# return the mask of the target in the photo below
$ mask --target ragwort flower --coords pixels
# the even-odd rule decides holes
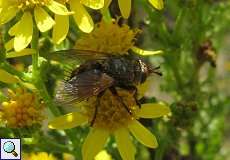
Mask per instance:
[[[12,42],[13,40],[13,46],[16,51],[20,51],[27,47],[30,43],[32,39],[33,31],[33,16],[34,14],[34,19],[36,23],[37,27],[41,32],[45,32],[51,29],[55,24],[55,22],[45,9],[46,8],[47,8],[52,12],[55,14],[60,15],[69,15],[73,13],[69,12],[65,6],[59,3],[54,0],[0,0],[0,25],[7,23],[17,15],[17,13],[22,12],[23,14],[19,21],[9,30],[9,34],[15,37],[10,41]],[[65,23],[64,20],[62,24]]]
[[[118,0],[118,3],[120,10],[121,13],[124,18],[128,18],[130,14],[131,10],[131,0]],[[151,5],[155,8],[159,10],[163,9],[164,5],[163,0],[148,0]],[[105,0],[105,6],[107,6],[108,7],[111,2],[111,0]]]
[[[1,117],[1,121],[5,123],[8,127],[12,128],[16,128],[29,127],[35,124],[41,124],[41,123],[44,118],[43,112],[44,110],[44,105],[43,103],[38,101],[36,94],[28,91],[27,90],[22,88],[18,88],[16,91],[8,90],[9,97],[9,101],[6,101],[2,103],[2,108],[0,109]]]
[[[134,160],[136,149],[132,142],[131,138],[130,133],[140,142],[146,146],[152,148],[156,148],[158,145],[156,137],[139,122],[138,121],[139,118],[157,118],[168,114],[171,110],[167,106],[161,103],[153,103],[143,104],[140,109],[136,104],[136,102],[132,95],[134,94],[122,89],[118,89],[118,93],[132,114],[130,114],[122,104],[112,94],[108,89],[105,93],[101,98],[99,102],[100,106],[96,106],[97,102],[97,97],[92,97],[86,102],[81,102],[81,110],[78,112],[74,112],[57,118],[50,122],[49,127],[53,129],[67,129],[79,126],[83,124],[91,123],[94,118],[95,108],[98,107],[96,116],[91,130],[84,142],[82,150],[83,160],[92,160],[98,152],[102,150],[107,140],[110,135],[114,135],[115,137],[118,149],[123,159]]]

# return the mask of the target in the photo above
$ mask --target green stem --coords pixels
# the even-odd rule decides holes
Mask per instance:
[[[11,66],[8,62],[4,61],[4,62],[0,64],[0,68],[1,68],[12,74],[17,76],[21,79],[25,81],[30,81],[31,79],[31,77],[29,75],[22,72],[17,71],[14,67]]]
[[[112,20],[112,19],[109,9],[108,8],[102,11],[103,19],[105,22],[111,22]]]
[[[61,114],[61,113],[55,105],[52,100],[42,79],[41,79],[38,60],[39,60],[39,51],[38,47],[39,33],[38,29],[35,26],[33,39],[30,47],[36,50],[36,52],[37,53],[33,54],[32,59],[33,70],[32,74],[33,82],[39,91],[39,92],[43,99],[46,105],[55,116],[60,116]],[[76,134],[75,130],[71,129],[71,130],[66,131],[66,134],[72,142],[74,146],[75,151],[74,154],[76,158],[76,159],[80,159],[81,155],[81,149],[79,145],[81,141],[76,138],[77,132]]]
[[[31,44],[31,48],[37,51],[36,52],[36,53],[32,55],[32,62],[33,70],[32,74],[33,82],[39,91],[41,96],[42,96],[45,103],[49,108],[54,115],[56,116],[60,115],[60,113],[58,109],[57,109],[53,103],[51,98],[48,93],[46,87],[43,82],[40,76],[39,65],[38,61],[39,59],[39,51],[38,47],[39,33],[38,29],[35,27],[34,27],[32,43]]]
[[[39,140],[41,140],[40,143],[41,148],[43,148],[47,150],[51,150],[52,148],[52,152],[67,153],[72,153],[72,151],[70,149],[72,146],[60,144],[55,142],[54,140],[49,138],[50,137],[41,137],[43,138]]]
[[[36,53],[32,55],[32,59],[33,73],[33,79],[34,77],[35,79],[38,74],[38,61],[39,55],[38,44],[39,36],[39,32],[36,26],[34,28],[33,34],[33,38],[31,44],[31,48],[36,50]]]

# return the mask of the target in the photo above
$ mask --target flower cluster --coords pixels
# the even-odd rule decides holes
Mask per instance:
[[[12,43],[14,48],[16,51],[20,51],[27,47],[31,42],[33,34],[33,16],[36,23],[37,27],[41,32],[45,32],[49,30],[55,25],[55,21],[52,18],[46,11],[44,7],[48,8],[49,10],[55,14],[60,15],[69,15],[73,13],[69,12],[65,6],[53,0],[19,0],[21,1],[16,0],[4,1],[2,0],[0,3],[0,24],[4,24],[6,23],[15,17],[20,11],[24,13],[23,14],[18,22],[9,30],[9,34],[13,37],[15,37],[8,43]]]
[[[24,74],[17,74],[19,77],[12,75],[6,71],[0,68],[0,81],[11,85],[14,83],[23,83],[28,79],[32,82],[40,72],[39,56],[37,52],[38,48],[38,44],[32,45],[39,42],[39,32],[43,33],[52,30],[52,40],[54,44],[59,44],[65,40],[70,28],[70,21],[69,17],[72,16],[80,30],[84,32],[81,38],[76,41],[74,48],[78,49],[102,52],[114,55],[116,54],[122,56],[129,54],[130,50],[140,55],[153,55],[161,53],[161,51],[146,51],[135,46],[136,37],[141,31],[138,29],[132,29],[126,24],[119,25],[118,20],[104,21],[103,20],[94,26],[93,20],[85,7],[96,10],[107,10],[112,0],[98,0],[96,1],[88,0],[0,0],[0,25],[12,22],[6,28],[11,27],[7,30],[10,40],[5,44],[6,52],[6,58],[10,58],[30,54],[36,54],[33,58],[33,67],[32,76],[24,77]],[[148,103],[137,106],[136,93],[116,87],[120,100],[109,90],[105,90],[104,94],[100,98],[93,96],[82,102],[77,112],[73,112],[56,118],[49,123],[49,128],[54,129],[67,129],[87,124],[92,127],[82,146],[82,155],[84,160],[100,159],[104,158],[109,159],[113,159],[103,148],[111,134],[116,138],[117,147],[122,158],[133,160],[135,159],[136,149],[132,141],[132,136],[145,146],[152,148],[156,148],[158,144],[155,136],[137,120],[141,118],[146,118],[150,119],[162,117],[170,113],[169,107],[163,103]],[[36,124],[41,124],[44,119],[44,103],[38,99],[36,94],[23,88],[19,88],[14,91],[8,90],[9,99],[1,104],[0,113],[0,119],[7,127],[14,128],[18,128],[29,127]],[[118,0],[120,11],[123,18],[128,18],[131,10],[131,0]],[[44,152],[28,154],[25,159],[36,160],[34,159],[55,160],[56,158],[50,154]],[[50,98],[43,82],[36,82],[35,84],[38,90],[43,90],[39,93],[47,93],[45,100],[50,102]],[[163,0],[148,0],[154,7],[160,10],[163,8]],[[146,90],[145,84],[138,86],[138,96],[142,96],[143,85]],[[29,46],[33,49],[26,48]]]
[[[94,23],[91,17],[85,8],[84,5],[92,9],[98,9],[107,8],[111,2],[111,0],[101,0],[97,1],[83,0],[61,0],[57,1],[53,0],[12,0],[8,1],[0,0],[0,25],[4,24],[8,22],[14,18],[17,14],[21,12],[23,13],[21,17],[17,23],[9,30],[9,34],[13,37],[7,44],[7,49],[10,50],[13,48],[18,52],[23,50],[25,48],[31,43],[34,30],[33,24],[35,20],[36,25],[40,32],[45,32],[53,28],[52,37],[54,43],[58,44],[62,42],[66,37],[68,33],[69,29],[69,15],[73,15],[74,18],[77,24],[82,31],[88,33],[92,31],[94,27]],[[124,18],[128,18],[130,13],[131,7],[131,0],[124,1],[118,0],[122,15]],[[163,0],[148,0],[155,8],[159,9],[163,8]],[[54,19],[47,13],[46,8],[50,11],[55,15]],[[69,12],[65,5],[67,2],[70,6],[70,8],[73,12]],[[34,15],[34,20],[32,19]]]
[[[9,97],[9,101],[6,101],[2,103],[2,107],[0,112],[1,114],[1,121],[5,123],[8,127],[12,128],[16,128],[29,127],[35,124],[39,124],[43,121],[44,117],[43,113],[44,109],[44,104],[41,102],[39,102],[37,97],[34,93],[30,92],[25,89],[21,88],[19,88],[15,90],[17,91],[8,90]]]

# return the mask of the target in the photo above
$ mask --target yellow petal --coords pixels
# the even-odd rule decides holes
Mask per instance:
[[[136,53],[143,56],[148,56],[152,55],[161,54],[164,52],[160,50],[154,51],[149,51],[141,49],[137,47],[132,47],[131,49]]]
[[[151,85],[153,81],[153,77],[149,77],[144,83],[140,84],[137,86],[138,94],[138,98],[142,98],[151,86]]]
[[[128,130],[124,128],[119,128],[121,129],[116,130],[114,133],[117,144],[118,149],[121,155],[122,159],[127,160],[135,160],[135,155],[136,151],[135,147],[132,142],[130,138],[130,136]]]
[[[35,86],[33,84],[21,81],[20,80],[20,85],[21,85],[26,88],[27,88],[32,91],[38,93],[39,92]]]
[[[166,105],[162,103],[147,103],[142,105],[140,110],[137,114],[139,117],[144,118],[156,118],[166,115],[170,113],[170,108]]]
[[[68,33],[69,27],[69,17],[67,16],[55,15],[55,21],[56,23],[53,28],[53,32],[52,36],[53,40],[54,43],[59,44],[65,39]]]
[[[73,16],[79,28],[84,32],[88,33],[92,31],[94,26],[94,25],[93,21],[91,17],[84,7],[78,2],[80,1],[75,0],[71,0],[69,1],[71,10],[72,10],[76,13]]]
[[[24,56],[29,55],[31,55],[37,52],[33,49],[26,48],[26,49],[21,50],[20,52],[16,52],[12,51],[13,52],[9,52],[6,54],[6,58],[12,58]]]
[[[49,126],[48,127],[52,129],[68,129],[73,128],[87,122],[88,120],[89,119],[85,116],[77,112],[72,112],[74,113],[70,113],[63,116],[58,117],[53,120],[49,122]]]
[[[80,0],[81,3],[90,8],[95,9],[100,9],[104,7],[104,0]]]
[[[8,22],[9,21],[14,17],[15,17],[18,11],[17,8],[13,7],[7,7],[7,9],[5,9],[5,8],[1,10],[0,15],[0,25],[1,25]]]
[[[152,5],[154,7],[159,10],[163,9],[164,7],[164,5],[163,0],[149,0],[149,1]]]
[[[6,83],[15,83],[19,82],[19,79],[15,76],[14,76],[2,69],[0,69],[0,81]]]
[[[19,27],[20,23],[20,21],[18,21],[15,25],[10,28],[8,32],[10,34],[8,35],[15,36],[16,35],[18,27]]]
[[[17,27],[17,32],[15,36],[14,43],[14,47],[17,52],[19,52],[20,51],[28,46],[32,39],[33,29],[33,25],[32,14],[31,16],[30,12],[25,12],[22,17],[20,21],[20,23]]]
[[[35,7],[34,12],[35,20],[38,28],[41,32],[45,32],[51,29],[55,23],[55,22],[49,15],[45,10],[40,7]]]
[[[82,150],[83,160],[93,160],[93,159],[102,149],[105,144],[107,139],[109,136],[109,132],[105,130],[96,128],[93,128],[88,135],[85,140],[83,145]]]
[[[46,6],[54,13],[58,15],[69,15],[73,14],[73,12],[69,12],[67,8],[63,5],[53,0],[49,3],[50,4]]]
[[[13,38],[11,39],[7,42],[5,43],[5,47],[6,51],[8,51],[12,49],[13,49],[14,45],[14,39]]]
[[[131,0],[118,0],[120,11],[123,17],[127,19],[129,17],[131,10]]]
[[[155,136],[141,124],[136,120],[133,120],[129,125],[128,127],[131,132],[136,139],[140,142],[148,147],[152,148],[156,148],[158,145],[157,141]]]

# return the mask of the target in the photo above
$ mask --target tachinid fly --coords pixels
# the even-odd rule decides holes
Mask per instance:
[[[62,84],[57,87],[56,100],[63,104],[74,104],[82,101],[93,96],[97,96],[98,102],[103,94],[108,88],[111,92],[117,99],[126,109],[131,115],[131,112],[122,100],[122,97],[119,96],[116,88],[118,87],[126,90],[135,92],[134,97],[136,101],[137,105],[141,106],[140,105],[137,98],[137,92],[136,85],[140,84],[145,82],[147,77],[152,73],[157,73],[155,74],[161,75],[161,73],[157,71],[160,67],[153,68],[145,62],[140,58],[129,54],[127,55],[112,55],[108,53],[104,53],[93,51],[72,49],[70,50],[59,51],[53,56],[66,61],[66,63],[71,64],[70,73],[66,80],[61,83]],[[97,112],[97,108],[96,106],[94,117],[91,123],[92,125],[96,117]],[[80,66],[76,67],[79,62],[81,62]]]

